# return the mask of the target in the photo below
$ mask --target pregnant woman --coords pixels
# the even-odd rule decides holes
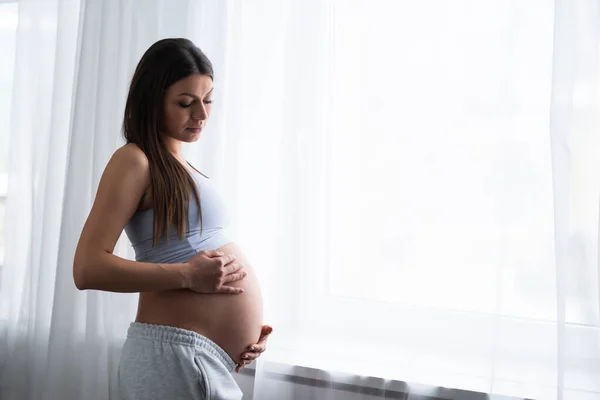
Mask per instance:
[[[123,399],[240,399],[242,394],[231,374],[258,357],[265,350],[266,340],[272,329],[262,325],[262,297],[255,273],[239,247],[228,239],[224,230],[225,212],[220,198],[210,180],[183,159],[182,145],[199,139],[210,115],[213,89],[213,70],[211,62],[193,43],[185,39],[164,39],[151,46],[142,57],[132,79],[124,113],[123,129],[127,144],[116,151],[108,163],[102,176],[93,206],[81,234],[74,260],[74,280],[77,288],[119,292],[140,292],[136,321],[130,325],[119,365],[119,390]],[[114,247],[124,229],[133,245],[137,261],[126,260],[113,254]]]

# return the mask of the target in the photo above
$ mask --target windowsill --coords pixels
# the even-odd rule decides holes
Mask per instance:
[[[353,393],[358,393],[376,398],[395,399],[406,399],[410,395],[424,395],[428,400],[487,400],[491,396],[485,393],[465,390],[406,383],[401,381],[393,380],[386,380],[382,378],[359,376],[348,374],[338,374],[317,369],[298,366],[292,366],[285,364],[268,362],[265,372],[260,372],[265,379],[279,382],[283,384],[296,385]],[[256,372],[254,365],[241,370],[240,375],[254,379]],[[493,395],[494,400],[514,400],[522,398],[498,395]],[[269,371],[268,364],[272,365],[278,372]]]
[[[485,331],[462,346],[454,341],[427,343],[427,351],[423,351],[424,344],[412,339],[394,336],[395,340],[388,342],[373,336],[354,337],[338,332],[327,334],[318,325],[311,325],[312,332],[296,328],[288,330],[278,326],[277,335],[269,339],[269,348],[262,361],[266,364],[281,365],[285,367],[273,369],[275,373],[289,372],[296,377],[296,371],[313,371],[312,375],[300,375],[301,378],[318,379],[314,372],[320,370],[326,381],[342,379],[339,384],[357,384],[361,386],[370,379],[381,382],[395,382],[402,385],[409,384],[411,391],[422,386],[427,394],[434,390],[441,395],[440,388],[451,388],[459,393],[493,393],[494,398],[506,399],[517,398],[551,398],[555,396],[557,388],[553,385],[555,370],[552,363],[540,356],[521,348],[514,348],[506,354],[503,345],[489,347],[484,340],[480,346],[474,344],[478,336],[484,337]],[[533,371],[538,379],[526,379],[527,374],[520,374],[519,371]],[[499,355],[488,352],[494,348],[505,353]],[[384,388],[383,384],[375,383],[374,389]],[[544,329],[536,337],[542,341]],[[349,377],[350,382],[338,377]],[[516,353],[518,360],[513,360]],[[564,389],[572,391],[576,388]],[[507,334],[508,339],[513,336]]]

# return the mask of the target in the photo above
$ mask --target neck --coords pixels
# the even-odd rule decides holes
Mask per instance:
[[[169,137],[165,137],[163,138],[166,149],[176,158],[184,163],[184,159],[182,149],[182,142],[179,141]]]

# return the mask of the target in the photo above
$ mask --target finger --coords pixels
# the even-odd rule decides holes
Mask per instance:
[[[259,341],[264,337],[267,337],[272,333],[273,329],[271,326],[267,325],[263,325],[261,329],[261,333]]]
[[[248,351],[251,352],[256,352],[260,353],[265,351],[266,349],[266,345],[270,332],[265,334],[264,334],[260,337],[258,342],[255,344],[248,346]]]
[[[269,325],[264,325],[261,327],[261,331],[267,333],[271,333],[273,331],[273,327]]]
[[[224,278],[223,277],[222,283],[227,283],[240,280],[245,278],[247,276],[246,272],[241,272],[237,273],[228,275]]]
[[[266,349],[266,341],[262,343],[260,343],[260,342],[249,347],[249,352],[256,353],[261,353],[265,351]]]
[[[228,254],[221,257],[224,266],[228,265],[236,260],[238,258],[233,254]]]
[[[239,373],[240,370],[244,368],[248,363],[249,365],[249,361],[242,361],[241,363],[236,365],[235,371]]]
[[[257,359],[260,355],[260,353],[250,352],[246,352],[248,353],[244,353],[241,358],[243,362],[244,361],[253,361]]]
[[[231,263],[223,268],[224,275],[226,276],[237,272],[241,269],[244,268],[244,265],[240,263]]]
[[[266,345],[269,335],[272,333],[273,329],[269,326],[264,326],[261,332],[261,335],[257,343],[259,345]]]
[[[258,343],[257,343],[253,345],[249,346],[249,351],[252,352],[256,352],[261,353],[265,351],[266,350],[266,346],[269,334],[267,334],[259,339]]]
[[[241,288],[234,287],[228,286],[222,286],[218,289],[217,289],[216,293],[229,294],[240,294],[244,292],[245,291]]]
[[[212,258],[221,257],[225,255],[224,253],[217,250],[206,250],[201,252],[202,253],[206,256],[210,258]]]

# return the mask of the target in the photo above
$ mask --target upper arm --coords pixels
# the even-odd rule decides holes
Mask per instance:
[[[141,198],[149,184],[149,166],[147,158],[140,148],[132,144],[128,144],[118,149],[113,155],[106,167],[101,178],[93,205],[82,231],[75,255],[75,265],[80,264],[91,254],[102,251],[112,253],[117,242],[125,226],[136,211]]]

